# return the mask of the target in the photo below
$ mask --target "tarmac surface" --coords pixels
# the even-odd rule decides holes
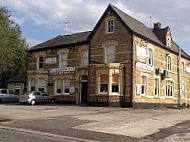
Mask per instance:
[[[168,142],[170,141],[175,142],[190,142],[190,109],[168,109],[164,108],[160,109],[137,109],[121,108],[99,107],[74,106],[62,105],[50,105],[52,106],[44,105],[30,106],[12,105],[2,104],[0,111],[0,131],[1,135],[6,133],[14,137],[18,138],[17,135],[22,135],[25,137],[25,135],[30,135],[31,139],[39,140],[43,141],[45,139],[51,141],[58,141],[53,139],[64,140],[60,137],[65,137],[71,141],[87,141],[124,142],[155,142],[153,141]],[[13,128],[17,129],[10,131],[1,129],[1,125],[3,127]],[[53,136],[46,138],[47,134],[52,134]],[[36,135],[36,132],[42,133],[43,135]],[[30,133],[26,132],[30,130]],[[22,139],[22,136],[18,137]],[[4,137],[0,137],[1,140]],[[23,130],[21,131],[18,133],[19,130]]]

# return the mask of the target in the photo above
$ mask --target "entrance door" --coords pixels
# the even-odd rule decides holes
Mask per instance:
[[[81,79],[81,103],[87,103],[88,87],[87,76],[82,76]]]

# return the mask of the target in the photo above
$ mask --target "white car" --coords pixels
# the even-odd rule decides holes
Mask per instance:
[[[53,96],[49,96],[44,92],[32,91],[34,92],[30,92],[23,95],[20,95],[19,100],[20,103],[23,104],[30,103],[28,104],[34,105],[38,103],[53,103],[51,104],[55,103],[55,98],[54,100]]]
[[[5,102],[18,102],[19,97],[18,93],[15,92],[9,89],[0,89],[0,103]]]

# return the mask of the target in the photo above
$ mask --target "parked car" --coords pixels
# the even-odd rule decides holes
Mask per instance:
[[[18,102],[19,96],[19,94],[18,93],[13,91],[9,89],[0,89],[0,103],[5,102],[12,102],[10,103],[14,102]]]
[[[19,100],[19,101],[21,104],[25,104],[28,103],[32,105],[36,105],[38,103],[53,103],[51,104],[55,103],[55,100],[53,96],[47,96],[49,95],[44,92],[32,91],[34,92],[30,92],[23,95],[20,95]]]

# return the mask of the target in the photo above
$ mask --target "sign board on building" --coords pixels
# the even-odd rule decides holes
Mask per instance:
[[[139,62],[137,62],[136,65],[136,69],[140,71],[151,73],[155,72],[154,71],[154,67],[152,67],[146,64]]]
[[[57,58],[56,57],[52,57],[50,58],[46,58],[45,61],[46,64],[55,64],[57,62]]]
[[[75,67],[67,67],[65,68],[59,68],[51,69],[50,72],[51,75],[64,75],[73,74],[75,71]]]
[[[136,45],[136,52],[138,61],[144,62],[145,61],[146,61],[147,56],[146,52],[146,48],[144,47],[139,46],[141,45]]]

